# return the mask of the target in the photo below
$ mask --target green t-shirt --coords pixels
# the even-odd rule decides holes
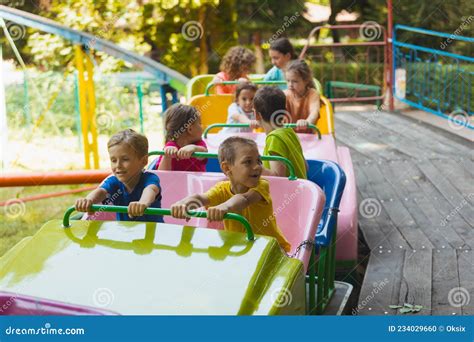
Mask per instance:
[[[271,132],[267,135],[263,155],[277,155],[289,159],[295,168],[295,173],[298,178],[307,179],[306,165],[300,141],[298,137],[292,128],[280,128]],[[264,168],[270,169],[270,161],[263,161]],[[287,176],[289,176],[289,172],[287,169]]]

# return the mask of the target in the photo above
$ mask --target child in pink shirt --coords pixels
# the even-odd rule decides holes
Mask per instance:
[[[236,85],[226,85],[218,84],[224,81],[234,81],[247,82],[248,78],[247,76],[251,71],[256,60],[256,58],[252,51],[246,48],[240,46],[236,46],[229,49],[223,58],[220,65],[220,72],[216,75],[213,81],[216,85],[216,94],[234,94],[236,90]]]
[[[206,159],[192,157],[193,152],[207,152],[207,147],[205,143],[202,139],[202,129],[200,116],[196,108],[188,105],[176,104],[168,109],[165,113],[166,143],[164,147],[165,155],[159,158],[155,168],[159,170],[188,171],[197,171],[204,172],[207,161]]]

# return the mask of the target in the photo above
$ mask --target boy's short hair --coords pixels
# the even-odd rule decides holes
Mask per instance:
[[[132,129],[126,129],[115,134],[110,138],[107,144],[108,149],[114,146],[119,144],[124,143],[128,144],[136,153],[138,157],[142,157],[148,155],[148,139],[143,135],[138,133]]]
[[[280,116],[284,117],[288,115],[286,111],[286,97],[283,91],[277,87],[273,86],[264,86],[259,89],[256,93],[254,99],[254,107],[256,112],[259,113],[262,118],[264,122],[278,122],[283,121],[275,116]]]
[[[245,138],[237,136],[233,136],[224,140],[220,145],[218,151],[218,157],[219,163],[226,162],[232,165],[235,163],[236,154],[239,145],[245,145],[253,147],[258,149],[256,142],[252,140]]]

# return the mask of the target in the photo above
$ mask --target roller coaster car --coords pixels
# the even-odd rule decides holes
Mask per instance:
[[[345,147],[337,146],[335,138],[334,121],[334,113],[331,104],[327,98],[321,95],[321,103],[320,116],[316,124],[320,135],[310,134],[298,134],[306,160],[326,160],[336,162],[343,170],[346,177],[346,186],[341,200],[337,231],[337,250],[336,257],[339,268],[349,269],[355,266],[357,261],[358,226],[357,197],[355,176],[349,149]],[[232,95],[197,95],[192,98],[189,103],[197,107],[200,113],[203,125],[206,129],[204,133],[204,139],[208,146],[209,152],[213,153],[217,151],[219,144],[229,136],[234,135],[244,136],[256,141],[262,154],[266,137],[264,133],[224,133],[219,131],[225,124],[227,117],[227,108],[232,101]],[[207,171],[219,172],[219,168],[215,160],[207,165]],[[307,175],[314,175],[315,171],[310,169]],[[218,134],[208,134],[211,130]],[[312,180],[317,182],[317,178]]]
[[[21,243],[0,260],[0,289],[27,298],[35,297],[44,306],[54,307],[54,302],[67,303],[78,311],[104,309],[120,314],[238,314],[251,315],[316,313],[316,305],[314,279],[314,253],[320,250],[303,242],[313,240],[324,209],[325,195],[315,183],[305,180],[290,180],[283,178],[268,177],[276,219],[283,233],[291,243],[293,258],[286,255],[273,237],[256,235],[254,240],[252,231],[258,231],[258,227],[247,227],[246,234],[221,230],[219,226],[211,226],[205,218],[205,212],[192,212],[197,216],[187,222],[164,215],[164,223],[81,220],[68,220],[73,208],[67,211],[63,220],[49,221],[31,238]],[[187,195],[205,191],[225,177],[219,173],[197,173],[156,171],[163,187],[162,206],[167,207]],[[94,219],[111,218],[109,211],[124,211],[127,207],[94,206]],[[147,209],[147,214],[170,214],[167,209]],[[307,269],[312,276],[307,287],[305,277]],[[43,311],[46,315],[55,312],[55,308]]]

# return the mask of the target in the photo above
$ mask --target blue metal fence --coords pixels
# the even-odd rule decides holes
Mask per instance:
[[[398,96],[399,90],[396,81],[393,85],[393,92],[396,98],[412,106],[434,114],[471,129],[474,127],[470,122],[474,109],[474,81],[474,58],[444,51],[443,47],[456,41],[474,43],[474,38],[460,36],[455,34],[449,34],[401,25],[395,25],[393,37],[393,50],[394,80],[396,69],[405,69],[406,77],[405,98]],[[445,39],[440,45],[440,49],[435,49],[396,40],[401,30]]]

